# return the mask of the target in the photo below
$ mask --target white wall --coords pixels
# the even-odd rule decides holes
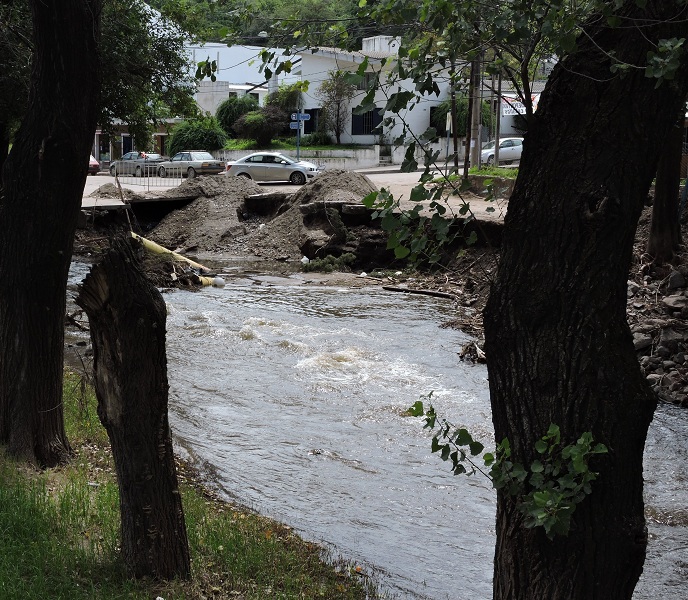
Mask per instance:
[[[316,53],[304,52],[301,56],[301,78],[309,83],[308,91],[304,95],[304,109],[312,109],[321,107],[322,103],[317,96],[317,91],[322,82],[328,79],[328,73],[336,69],[354,73],[363,59],[363,55],[343,52],[320,52]],[[400,116],[405,119],[410,130],[420,136],[430,125],[430,108],[440,103],[447,95],[448,84],[438,81],[441,92],[439,98],[433,95],[424,97],[409,110],[403,111]],[[365,94],[362,90],[350,103],[349,114],[345,127],[345,133],[342,137],[342,143],[373,144],[383,142],[390,143],[403,132],[403,125],[399,117],[393,126],[384,128],[384,140],[381,140],[379,135],[351,135],[351,110],[360,104]],[[392,90],[379,90],[376,95],[376,105],[382,109],[387,101],[387,95],[399,89],[413,91],[414,87],[411,81],[406,80],[400,83],[395,83]],[[379,63],[372,62],[369,71],[380,69]],[[395,116],[390,113],[385,116]]]
[[[263,105],[269,89],[285,82],[290,83],[298,81],[297,75],[281,74],[276,81],[274,77],[270,82],[266,82],[264,73],[260,72],[261,60],[260,53],[263,48],[256,46],[229,46],[217,43],[209,43],[201,45],[187,45],[186,50],[189,57],[189,71],[191,75],[195,75],[198,63],[205,60],[216,61],[217,69],[215,82],[205,79],[198,83],[197,87],[196,100],[201,109],[214,115],[220,103],[228,98],[231,92],[241,95],[250,92],[259,94],[259,103]],[[260,86],[250,90],[249,88]]]

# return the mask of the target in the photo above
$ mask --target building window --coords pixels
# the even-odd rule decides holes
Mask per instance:
[[[248,96],[249,96],[255,100],[257,104],[259,101],[259,94],[257,93],[249,93]]]
[[[321,108],[316,108],[312,109],[306,109],[303,111],[311,116],[310,120],[303,121],[304,127],[304,134],[311,134],[317,131],[320,112]]]
[[[357,89],[362,91],[366,91],[375,80],[376,76],[376,72],[366,72],[364,75],[362,80],[357,83]]]
[[[380,132],[373,131],[381,124],[383,118],[381,109],[375,109],[362,114],[355,114],[352,110],[352,135],[369,135]]]

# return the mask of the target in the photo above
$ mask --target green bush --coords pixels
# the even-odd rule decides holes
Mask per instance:
[[[205,117],[200,119],[185,121],[175,126],[170,136],[170,140],[169,151],[171,155],[184,150],[204,150],[211,151],[223,148],[227,140],[227,136],[214,117]]]
[[[216,112],[216,118],[219,124],[228,135],[236,137],[237,133],[234,128],[235,122],[243,115],[249,112],[258,110],[258,103],[252,96],[245,95],[240,97],[234,96],[229,98],[220,104]]]
[[[272,139],[282,128],[288,119],[288,115],[277,106],[267,105],[261,109],[256,111],[252,111],[241,116],[234,125],[235,131],[241,136],[247,138],[254,139],[257,143],[259,147],[268,147]]]
[[[317,131],[307,135],[302,136],[300,142],[302,146],[328,146],[332,144],[332,140],[331,136],[327,133],[323,131]]]

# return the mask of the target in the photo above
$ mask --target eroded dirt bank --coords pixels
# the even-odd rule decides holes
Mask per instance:
[[[305,256],[313,262],[328,257],[352,256],[347,265],[357,276],[311,276],[314,282],[335,281],[340,284],[364,285],[383,285],[395,290],[431,291],[451,296],[456,306],[456,319],[442,325],[460,328],[476,338],[477,343],[464,349],[463,358],[480,360],[480,340],[482,336],[482,312],[498,262],[499,224],[493,219],[481,222],[485,229],[480,243],[453,253],[444,266],[429,272],[418,272],[397,261],[386,247],[386,236],[361,203],[361,199],[377,188],[368,178],[358,173],[335,170],[327,171],[294,194],[282,193],[263,194],[263,189],[250,180],[222,176],[197,178],[161,195],[169,200],[184,199],[186,205],[173,210],[159,221],[133,218],[132,226],[137,232],[169,249],[196,256],[249,256],[298,266]],[[632,330],[641,368],[662,400],[688,406],[688,254],[683,250],[673,265],[654,266],[645,252],[651,215],[649,206],[642,215],[638,229],[628,287],[628,320]],[[109,236],[118,231],[128,230],[129,222],[122,216],[89,214],[86,226],[78,231],[74,253],[92,260],[108,243]],[[198,286],[193,270],[183,268],[164,258],[147,257],[147,270],[157,286]],[[119,197],[119,190],[111,183],[94,192],[101,197]],[[135,194],[124,189],[124,198],[131,198]],[[688,235],[688,227],[683,225],[684,240]]]

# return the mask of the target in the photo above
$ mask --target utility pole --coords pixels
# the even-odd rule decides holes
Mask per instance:
[[[451,131],[453,142],[453,161],[454,167],[453,172],[458,174],[459,170],[458,143],[457,118],[456,95],[456,78],[455,61],[452,57],[450,75],[451,103],[450,107],[451,119]]]
[[[464,167],[463,178],[464,180],[468,179],[468,173],[471,162],[472,148],[474,139],[472,133],[473,109],[473,103],[472,99],[475,94],[474,84],[475,80],[476,65],[475,60],[471,62],[468,95],[468,108],[464,155]]]
[[[470,166],[480,167],[480,154],[481,146],[480,141],[481,105],[482,85],[480,56],[472,61],[471,71],[472,85],[471,104],[472,108],[470,125],[471,129],[470,154]]]
[[[501,69],[498,74],[497,93],[497,106],[496,121],[495,144],[495,167],[499,167],[499,156],[500,134],[501,123],[502,103],[502,80]]]

